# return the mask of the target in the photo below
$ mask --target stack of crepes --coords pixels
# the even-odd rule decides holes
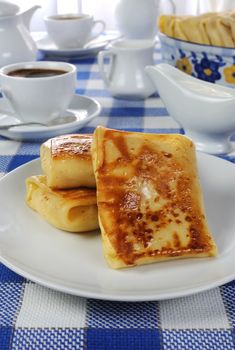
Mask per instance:
[[[26,201],[29,206],[40,213],[46,220],[54,226],[65,231],[76,232],[81,232],[94,230],[98,228],[98,216],[96,196],[96,185],[91,158],[91,149],[92,135],[79,135],[71,134],[57,137],[50,139],[41,145],[40,152],[41,166],[45,175],[32,176],[26,180],[27,192],[27,196]]]
[[[79,232],[92,230],[100,226],[104,255],[111,268],[119,268],[179,258],[216,256],[216,245],[208,228],[203,205],[202,193],[198,177],[195,148],[191,140],[182,135],[164,134],[149,134],[114,130],[101,127],[97,127],[93,135],[68,135],[55,138],[49,140],[41,146],[41,163],[45,175],[32,176],[26,180],[27,192],[26,202],[29,206],[40,213],[48,222],[61,229]]]
[[[159,31],[168,36],[174,38],[194,43],[233,48],[235,47],[235,12],[211,12],[209,13],[205,13],[198,16],[187,16],[165,15],[161,15],[158,19],[158,23]]]

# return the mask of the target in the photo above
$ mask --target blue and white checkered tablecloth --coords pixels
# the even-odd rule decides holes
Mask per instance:
[[[0,263],[0,350],[16,349],[67,350],[71,349],[92,350],[146,350],[171,349],[188,350],[192,349],[209,350],[216,350],[235,349],[235,281],[199,294],[172,300],[133,303],[104,301],[88,299],[64,294],[38,285],[16,274]],[[71,61],[78,67],[78,74],[77,93],[95,98],[102,104],[102,110],[99,116],[93,120],[91,124],[79,131],[83,133],[92,132],[97,124],[118,129],[156,133],[179,133],[183,132],[168,114],[160,98],[156,97],[141,101],[114,100],[104,88],[98,69],[96,58],[88,58],[83,60]],[[20,165],[39,157],[39,143],[26,143],[9,140],[2,138],[0,140],[0,176],[3,176]],[[235,152],[223,157],[235,163]],[[156,63],[160,58],[159,47],[156,47]],[[3,206],[4,198],[0,198]]]

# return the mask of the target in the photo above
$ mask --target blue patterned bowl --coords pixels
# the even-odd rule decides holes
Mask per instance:
[[[235,88],[235,48],[227,48],[193,43],[180,40],[169,37],[159,32],[159,37],[161,45],[162,61],[174,66],[188,74],[205,81],[218,84],[229,87]]]

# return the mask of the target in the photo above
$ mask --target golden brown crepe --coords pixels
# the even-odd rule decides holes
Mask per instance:
[[[175,32],[174,30],[175,22],[176,17],[172,15],[160,15],[158,19],[158,27],[160,31],[161,32],[171,37],[173,37]]]
[[[65,231],[76,232],[81,232],[94,230],[98,228],[98,216],[96,200],[96,190],[85,188],[61,190],[53,189],[49,188],[46,183],[46,175],[40,175],[27,178],[26,183],[26,204],[36,211],[47,221],[54,226]]]
[[[225,15],[222,19],[222,23],[227,27],[231,34],[234,45],[235,47],[235,12],[231,13],[229,13]]]
[[[181,25],[182,29],[185,34],[186,38],[187,41],[202,44],[200,43],[206,44],[210,44],[209,36],[207,31],[206,28],[205,24],[209,18],[213,17],[213,13],[208,13],[200,16],[200,21],[197,16],[191,16],[187,18],[183,18],[181,21]],[[179,35],[178,38],[180,39]],[[184,40],[186,39],[181,38]]]
[[[195,43],[234,48],[235,46],[235,12],[210,12],[206,13],[196,16],[185,16],[163,15],[159,16],[158,23],[159,31],[171,37],[182,40]]]
[[[40,152],[41,163],[43,171],[47,177],[47,183],[49,187],[60,189],[74,188],[82,186],[87,187],[94,187],[96,186],[91,157],[91,149],[92,135],[74,134],[69,135],[64,135],[52,138],[41,145]]]
[[[202,193],[198,177],[195,150],[193,143],[187,138],[181,135],[159,135],[130,132],[124,132],[98,127],[95,132],[92,147],[92,155],[97,187],[97,198],[100,228],[102,233],[103,247],[105,257],[112,268],[119,268],[179,258],[207,257],[216,255],[216,246],[208,227],[203,206]]]

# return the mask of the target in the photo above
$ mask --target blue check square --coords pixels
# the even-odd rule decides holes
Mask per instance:
[[[93,327],[98,328],[132,328],[130,329],[139,328],[145,329],[150,328],[157,328],[159,324],[158,311],[158,303],[156,302],[125,303],[121,302],[116,302],[93,300],[89,300],[87,306],[87,326],[93,328]]]

